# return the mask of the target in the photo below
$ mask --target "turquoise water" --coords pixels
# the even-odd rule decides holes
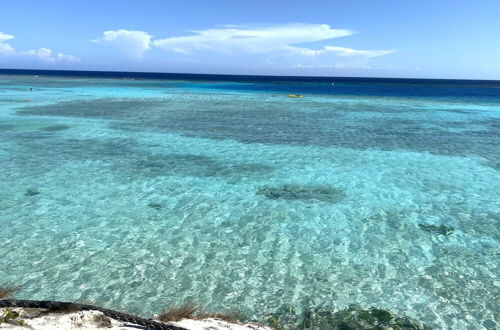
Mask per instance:
[[[500,89],[495,85],[462,85],[391,82],[341,82],[327,91],[323,82],[255,82],[176,80],[127,80],[75,77],[0,76],[0,285],[21,285],[20,298],[65,300],[90,299],[105,307],[119,308],[147,316],[175,303],[196,301],[215,310],[239,309],[250,319],[261,320],[288,305],[300,314],[317,308],[337,311],[353,303],[392,310],[442,329],[479,329],[491,326],[500,310],[499,258],[500,254]],[[287,98],[288,93],[303,93],[303,99]]]

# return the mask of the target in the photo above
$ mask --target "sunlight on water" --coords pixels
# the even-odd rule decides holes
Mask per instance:
[[[366,97],[347,92],[342,95],[307,94],[303,99],[287,99],[286,85],[268,93],[256,84],[214,84],[183,81],[127,81],[96,79],[1,77],[0,102],[0,285],[21,285],[21,298],[69,300],[88,298],[108,307],[122,308],[148,316],[173,303],[196,301],[217,310],[238,308],[250,318],[262,321],[285,306],[291,306],[299,313],[317,308],[340,310],[353,303],[393,310],[439,328],[479,329],[499,312],[500,164],[500,102],[475,96],[465,100],[384,95]]]

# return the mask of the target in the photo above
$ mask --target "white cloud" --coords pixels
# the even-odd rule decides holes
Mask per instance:
[[[4,42],[6,41],[14,38],[14,36],[10,35],[0,32],[0,55],[2,54],[6,55],[10,55],[15,53],[15,51],[13,47],[6,43]]]
[[[332,46],[325,46],[324,49],[326,52],[330,52],[334,53],[339,56],[360,56],[370,58],[386,55],[390,54],[394,52],[394,50],[357,50],[349,48],[340,47]]]
[[[52,55],[52,50],[47,48],[41,48],[37,50],[33,50],[17,52],[18,55],[30,56],[34,56],[39,58],[39,59],[44,61],[51,62],[55,61],[55,59]]]
[[[187,55],[195,56],[197,52],[202,52],[205,57],[211,54],[218,54],[222,58],[226,55],[236,55],[242,59],[244,55],[255,54],[250,58],[244,58],[253,62],[260,61],[268,64],[299,68],[303,67],[312,68],[344,68],[357,67],[368,68],[369,59],[390,54],[395,50],[358,50],[350,48],[328,45],[316,49],[303,46],[304,44],[316,42],[328,43],[335,38],[350,36],[354,32],[344,29],[334,29],[324,24],[288,24],[259,27],[237,26],[225,26],[218,28],[194,31],[192,35],[159,39],[152,42],[154,46],[167,50]]]
[[[141,57],[146,51],[150,49],[151,38],[153,37],[146,32],[140,31],[135,31],[129,30],[122,29],[114,31],[105,31],[102,38],[95,39],[91,41],[99,44],[108,45],[119,48],[121,50],[135,57]]]
[[[169,37],[153,40],[151,35],[143,31],[134,31],[122,29],[113,31],[104,31],[103,37],[91,41],[101,44],[114,46],[136,57],[141,57],[149,50],[154,47],[170,52],[168,56],[169,61],[187,61],[200,60],[207,64],[226,64],[254,66],[268,66],[320,68],[348,68],[353,67],[368,68],[368,62],[373,58],[393,53],[395,50],[361,50],[331,45],[332,39],[349,36],[355,33],[347,29],[335,29],[325,24],[296,24],[257,26],[229,25],[194,31],[189,35]],[[313,43],[322,43],[321,47],[304,46]]]
[[[321,49],[317,50],[305,48],[297,47],[288,47],[289,50],[297,53],[302,55],[313,56],[324,55],[329,53],[334,54],[338,56],[349,57],[354,57],[358,56],[362,57],[371,58],[390,54],[394,52],[394,50],[358,50],[350,48],[334,46],[326,46]]]
[[[74,63],[80,62],[80,59],[77,57],[71,55],[60,53],[59,54],[58,52],[57,57],[58,60],[62,60],[70,62],[76,62]]]
[[[3,42],[14,38],[14,36],[0,32],[0,42]]]
[[[289,47],[290,52],[294,52],[297,55],[288,59],[289,60],[301,61],[301,64],[294,64],[290,67],[297,68],[370,68],[368,61],[373,58],[394,53],[396,50],[358,50],[350,48],[333,46],[324,46],[322,49],[316,50],[306,48],[294,47]]]
[[[17,50],[9,44],[5,42],[9,40],[14,39],[14,36],[0,32],[0,56],[15,57],[24,56],[31,57],[35,57],[43,61],[49,62],[53,62],[57,60],[64,61],[78,61],[80,60],[76,57],[59,53],[56,58],[52,55],[53,51],[48,48],[41,48],[37,50],[15,51]]]
[[[354,33],[349,30],[339,29],[332,29],[329,25],[321,24],[290,24],[286,25],[278,25],[262,27],[228,26],[218,28],[194,31],[194,35],[168,38],[156,40],[152,44],[163,49],[169,50],[180,53],[189,54],[198,51],[209,50],[226,53],[244,52],[249,53],[262,53],[282,51],[293,44],[312,42],[352,35]]]

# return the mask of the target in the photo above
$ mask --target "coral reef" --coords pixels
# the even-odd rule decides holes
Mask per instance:
[[[417,321],[405,316],[399,316],[387,310],[372,307],[368,309],[363,309],[357,305],[351,305],[346,309],[335,312],[319,309],[307,310],[301,315],[296,315],[295,311],[292,307],[287,305],[280,308],[275,314],[271,315],[268,319],[269,324],[274,328],[278,330],[285,330],[292,329],[303,330],[307,329],[322,330],[430,330],[431,328]]]
[[[439,226],[431,224],[419,224],[418,226],[423,230],[432,233],[440,234],[445,236],[450,235],[454,232],[455,228],[451,227],[452,226],[441,225]]]
[[[337,203],[343,200],[346,196],[343,190],[328,186],[311,186],[289,185],[284,185],[280,187],[263,187],[258,190],[257,194],[262,195],[272,200],[284,199],[285,200],[296,200],[317,201],[333,203]]]

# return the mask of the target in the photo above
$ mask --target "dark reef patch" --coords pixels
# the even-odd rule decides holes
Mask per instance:
[[[157,99],[111,99],[82,100],[66,101],[53,104],[36,106],[28,106],[20,108],[17,113],[23,115],[50,116],[78,117],[89,118],[118,119],[143,119],[147,119],[148,115],[151,115],[151,110],[157,107],[165,104],[165,100]]]
[[[162,204],[158,203],[150,203],[149,202],[148,207],[152,208],[156,210],[160,210],[164,208],[164,206]]]
[[[73,139],[55,138],[53,133],[38,130],[29,132],[22,132],[14,134],[10,134],[8,137],[16,146],[19,151],[11,160],[11,166],[3,171],[9,171],[10,175],[19,175],[25,172],[45,173],[61,166],[61,164],[70,161],[91,161],[96,160],[106,162],[114,161],[119,162],[123,159],[119,157],[135,153],[133,141],[129,139]]]
[[[257,191],[257,195],[262,195],[269,199],[274,200],[282,199],[287,200],[296,200],[317,201],[333,203],[337,203],[343,200],[346,196],[343,190],[328,186],[311,186],[289,185],[284,185],[280,187],[262,187]]]
[[[127,173],[132,176],[146,176],[150,177],[161,176],[221,177],[231,180],[238,180],[246,177],[263,176],[267,175],[273,171],[274,167],[265,164],[240,162],[233,162],[203,155],[175,153],[167,154],[152,153],[150,149],[138,144],[136,140],[124,138],[100,139],[74,139],[54,138],[50,132],[37,130],[36,131],[16,133],[6,132],[9,139],[15,143],[20,151],[17,157],[13,161],[17,167],[29,171],[45,172],[57,167],[63,162],[72,161],[99,161],[108,165],[110,170],[114,170],[118,173]]]
[[[358,149],[406,150],[444,155],[460,156],[475,154],[490,160],[498,160],[498,149],[500,145],[500,129],[493,119],[486,125],[488,132],[455,132],[447,129],[441,120],[422,116],[414,119],[406,119],[402,117],[410,108],[388,113],[385,106],[361,106],[368,116],[352,116],[357,112],[356,107],[342,104],[330,104],[318,102],[296,104],[288,102],[255,102],[236,98],[230,102],[220,103],[215,105],[206,100],[190,100],[184,104],[177,100],[170,100],[164,107],[167,111],[151,111],[151,117],[145,118],[143,122],[114,122],[112,126],[117,129],[134,131],[155,129],[164,132],[221,140],[229,139],[245,143],[254,143],[292,145],[335,146]],[[469,125],[482,124],[470,118],[462,123],[456,122],[452,124],[466,130]]]
[[[223,162],[209,156],[190,154],[169,154],[165,155],[150,155],[134,158],[137,159],[128,165],[134,170],[150,176],[170,176],[175,175],[205,177],[242,177],[258,175],[263,175],[272,171],[272,167],[266,165],[254,163],[233,163]]]
[[[418,321],[405,316],[399,316],[390,311],[372,307],[368,309],[363,309],[356,305],[351,305],[346,309],[336,312],[320,309],[313,309],[305,310],[301,315],[297,315],[293,307],[289,306],[282,307],[275,313],[269,316],[267,321],[274,329],[281,330],[295,328],[299,330],[311,329],[318,330],[412,330],[430,330],[431,328],[424,324]]]
[[[418,224],[419,228],[421,229],[428,232],[447,236],[452,234],[454,232],[455,228],[445,225],[439,225],[441,226],[430,224]]]
[[[447,129],[441,119],[422,115],[412,119],[404,119],[402,115],[408,112],[416,113],[412,107],[394,108],[380,105],[351,105],[347,104],[309,101],[297,103],[290,102],[268,101],[257,102],[236,97],[227,102],[208,96],[176,99],[170,96],[163,98],[146,98],[142,99],[126,98],[66,101],[50,105],[36,106],[28,105],[17,110],[18,115],[62,116],[121,120],[110,125],[115,129],[133,131],[148,131],[152,130],[189,136],[222,140],[228,139],[246,143],[328,146],[337,146],[357,149],[406,150],[456,156],[478,155],[490,161],[499,162],[498,149],[500,145],[500,126],[497,118],[479,121],[467,116],[464,120],[450,123],[452,127],[459,127],[466,130],[469,125],[483,124],[487,131],[454,132]],[[351,117],[357,113],[367,113],[363,115]]]
[[[41,130],[46,131],[59,131],[66,130],[72,127],[68,125],[51,125],[53,126],[49,126],[41,128]]]
[[[490,118],[478,120],[470,116],[462,116],[464,119],[448,123],[439,118],[425,115],[425,111],[417,112],[411,107],[398,107],[379,105],[352,105],[344,103],[334,103],[309,101],[300,103],[262,100],[262,102],[236,97],[225,100],[205,95],[177,98],[170,96],[163,98],[124,98],[85,100],[75,100],[40,106],[28,105],[17,110],[18,114],[27,115],[79,117],[84,118],[117,119],[109,126],[115,129],[131,131],[156,131],[177,134],[192,137],[222,140],[234,140],[244,143],[256,143],[281,145],[322,146],[336,146],[356,149],[405,150],[451,156],[462,156],[477,155],[494,164],[500,163],[500,157],[498,151],[500,147],[500,123],[498,118]],[[482,125],[487,129],[483,131],[467,130],[470,125]],[[411,111],[415,118],[405,119],[404,114]],[[453,131],[448,127],[457,127],[461,130]]]
[[[474,111],[470,110],[456,109],[444,109],[444,111],[449,112],[461,114],[465,114],[467,115],[474,114]]]
[[[41,193],[38,190],[34,189],[27,189],[27,190],[24,195],[27,196],[35,196]]]

